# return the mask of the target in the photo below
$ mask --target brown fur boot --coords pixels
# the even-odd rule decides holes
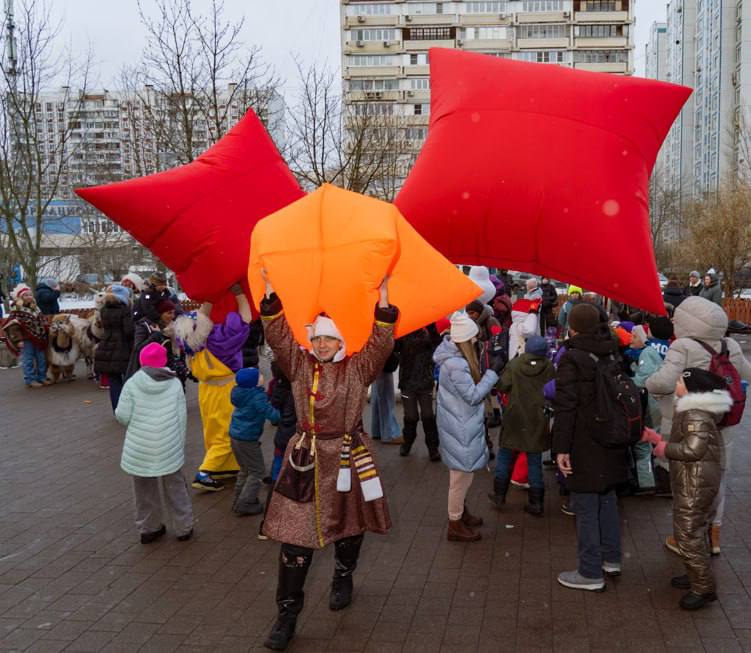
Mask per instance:
[[[448,524],[447,538],[449,541],[470,542],[481,540],[481,534],[472,530],[461,519],[453,520],[449,519]]]

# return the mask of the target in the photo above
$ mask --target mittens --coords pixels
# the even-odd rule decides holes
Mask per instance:
[[[642,435],[641,442],[648,442],[654,445],[659,444],[662,440],[661,435],[651,428],[645,427]]]
[[[661,458],[665,459],[665,453],[666,447],[668,443],[665,441],[659,441],[655,446],[653,452],[655,457]]]

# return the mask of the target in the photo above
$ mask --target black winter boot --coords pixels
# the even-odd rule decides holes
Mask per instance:
[[[425,439],[429,454],[429,458],[431,462],[437,462],[441,460],[441,457],[439,451],[439,439],[436,419],[434,415],[433,417],[422,418],[423,429],[425,434]]]
[[[352,599],[353,583],[352,576],[356,568],[363,539],[363,535],[341,539],[335,543],[335,568],[330,595],[329,608],[334,611],[343,609],[350,605]]]
[[[488,493],[488,497],[495,508],[501,510],[506,500],[506,494],[507,494],[510,481],[510,476],[505,482],[495,478],[493,485],[493,492]]]
[[[544,506],[544,488],[529,488],[528,493],[528,503],[524,507],[524,511],[531,515],[538,517],[543,516]]]
[[[264,646],[272,650],[281,651],[285,650],[294,636],[297,617],[304,606],[304,584],[312,560],[313,550],[306,548],[283,544],[281,548],[279,564],[279,574],[276,598],[278,607],[278,617],[268,637],[264,642]]]
[[[408,456],[416,439],[417,433],[417,426],[418,422],[414,420],[409,420],[405,418],[404,421],[402,434],[403,436],[404,442],[400,447],[400,456]]]

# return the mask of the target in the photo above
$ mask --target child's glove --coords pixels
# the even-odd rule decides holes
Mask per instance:
[[[666,447],[668,443],[665,441],[659,441],[654,448],[653,452],[655,457],[665,459],[665,453]]]
[[[642,435],[641,442],[648,442],[654,445],[659,444],[662,440],[661,435],[659,434],[653,429],[645,427]]]

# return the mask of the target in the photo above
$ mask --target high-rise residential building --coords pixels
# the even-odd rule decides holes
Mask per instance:
[[[751,116],[748,112],[751,93],[751,0],[670,0],[667,9],[667,37],[668,81],[693,87],[694,91],[671,130],[663,149],[667,186],[677,192],[684,203],[717,190],[722,182],[748,169],[749,144],[751,131]]]
[[[651,25],[649,40],[645,47],[645,63],[646,77],[666,81],[668,72],[667,51],[667,24],[664,22],[655,22]]]
[[[633,74],[633,0],[459,0],[426,2],[409,0],[341,0],[342,68],[344,103],[355,115],[398,116],[413,155],[418,151],[426,135],[430,109],[430,89],[428,50],[433,47],[453,48],[531,62],[550,63],[587,70],[621,74]]]

